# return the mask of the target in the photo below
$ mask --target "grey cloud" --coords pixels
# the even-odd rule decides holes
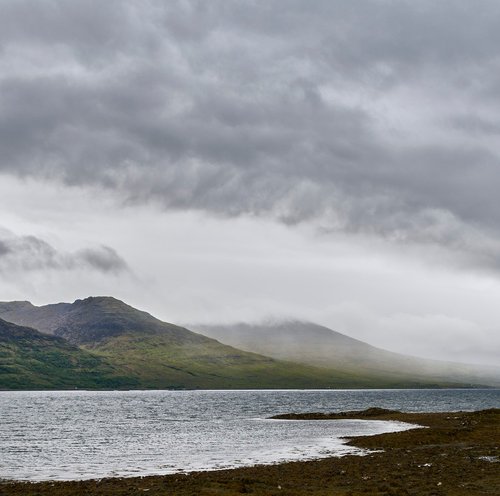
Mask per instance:
[[[80,259],[84,263],[97,270],[103,272],[120,272],[126,270],[127,266],[125,262],[117,253],[114,249],[106,246],[103,246],[98,249],[85,249],[76,253],[76,259]]]
[[[470,114],[465,114],[453,116],[450,120],[450,124],[458,129],[475,136],[488,135],[500,135],[500,120],[495,120],[481,117],[472,113]]]
[[[58,251],[44,240],[32,235],[24,236],[18,236],[6,230],[0,229],[0,272],[15,272],[20,271],[25,272],[43,270],[72,270],[80,268],[85,268],[104,273],[117,273],[129,270],[126,263],[111,247],[102,246],[97,248],[88,248],[72,253]]]
[[[114,190],[129,202],[156,201],[170,209],[196,209],[229,216],[249,214],[274,217],[288,223],[319,221],[326,229],[366,232],[404,243],[444,244],[474,256],[482,266],[485,251],[500,238],[500,197],[498,193],[498,146],[472,140],[474,133],[496,132],[500,105],[489,97],[500,69],[498,56],[500,3],[493,1],[446,1],[286,2],[203,2],[148,2],[19,1],[3,2],[0,20],[0,170],[6,173],[52,177],[73,185],[100,185]],[[411,124],[412,112],[426,111],[421,123]],[[398,129],[398,121],[410,120],[405,129]],[[95,260],[98,266],[106,257],[103,251]],[[412,99],[423,98],[421,108]]]
[[[0,240],[0,257],[8,255],[11,251],[11,249],[8,243],[5,242]]]

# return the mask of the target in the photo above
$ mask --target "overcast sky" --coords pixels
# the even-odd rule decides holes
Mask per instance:
[[[429,357],[496,364],[500,355],[500,43],[500,2],[495,0],[223,1],[97,1],[1,0],[0,5],[0,300],[25,299],[41,304],[104,294],[115,296],[171,322],[227,322],[281,317],[311,320],[388,349]]]

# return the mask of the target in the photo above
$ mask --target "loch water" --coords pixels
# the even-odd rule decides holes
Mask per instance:
[[[345,445],[342,438],[408,429],[409,425],[404,423],[358,420],[304,421],[287,421],[267,420],[272,415],[293,412],[334,412],[378,407],[416,412],[474,410],[500,407],[500,390],[496,389],[446,390],[287,390],[191,391],[72,391],[0,392],[0,479],[33,480],[65,480],[158,474],[217,469],[341,455],[351,453],[362,455],[365,451]]]

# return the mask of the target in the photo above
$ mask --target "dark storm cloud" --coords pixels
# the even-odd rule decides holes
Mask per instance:
[[[117,273],[128,270],[125,262],[112,248],[104,246],[84,249],[73,253],[68,253],[59,251],[45,241],[35,236],[18,236],[6,230],[0,229],[0,272],[34,271],[47,269],[60,270],[69,270],[84,268],[105,273]]]
[[[500,236],[498,145],[492,140],[499,127],[500,104],[493,97],[499,86],[500,4],[495,1],[435,1],[216,2],[155,2],[23,1],[2,2],[0,20],[0,171],[22,175],[52,177],[75,185],[104,185],[132,201],[159,201],[165,208],[202,210],[228,216],[245,214],[269,216],[290,223],[315,220],[327,229],[371,233],[400,242],[443,244],[477,257],[480,264]]]

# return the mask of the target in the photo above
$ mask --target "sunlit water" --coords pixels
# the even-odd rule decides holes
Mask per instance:
[[[407,429],[406,423],[354,420],[308,421],[287,421],[265,420],[269,416],[285,412],[342,411],[376,406],[407,411],[440,411],[473,410],[500,406],[500,390],[359,390],[353,391],[311,390],[307,391],[128,391],[96,392],[82,391],[60,392],[0,392],[0,478],[34,480],[77,479],[174,473],[182,471],[207,470],[292,460],[299,460],[366,452],[343,444],[342,437],[381,433]]]

